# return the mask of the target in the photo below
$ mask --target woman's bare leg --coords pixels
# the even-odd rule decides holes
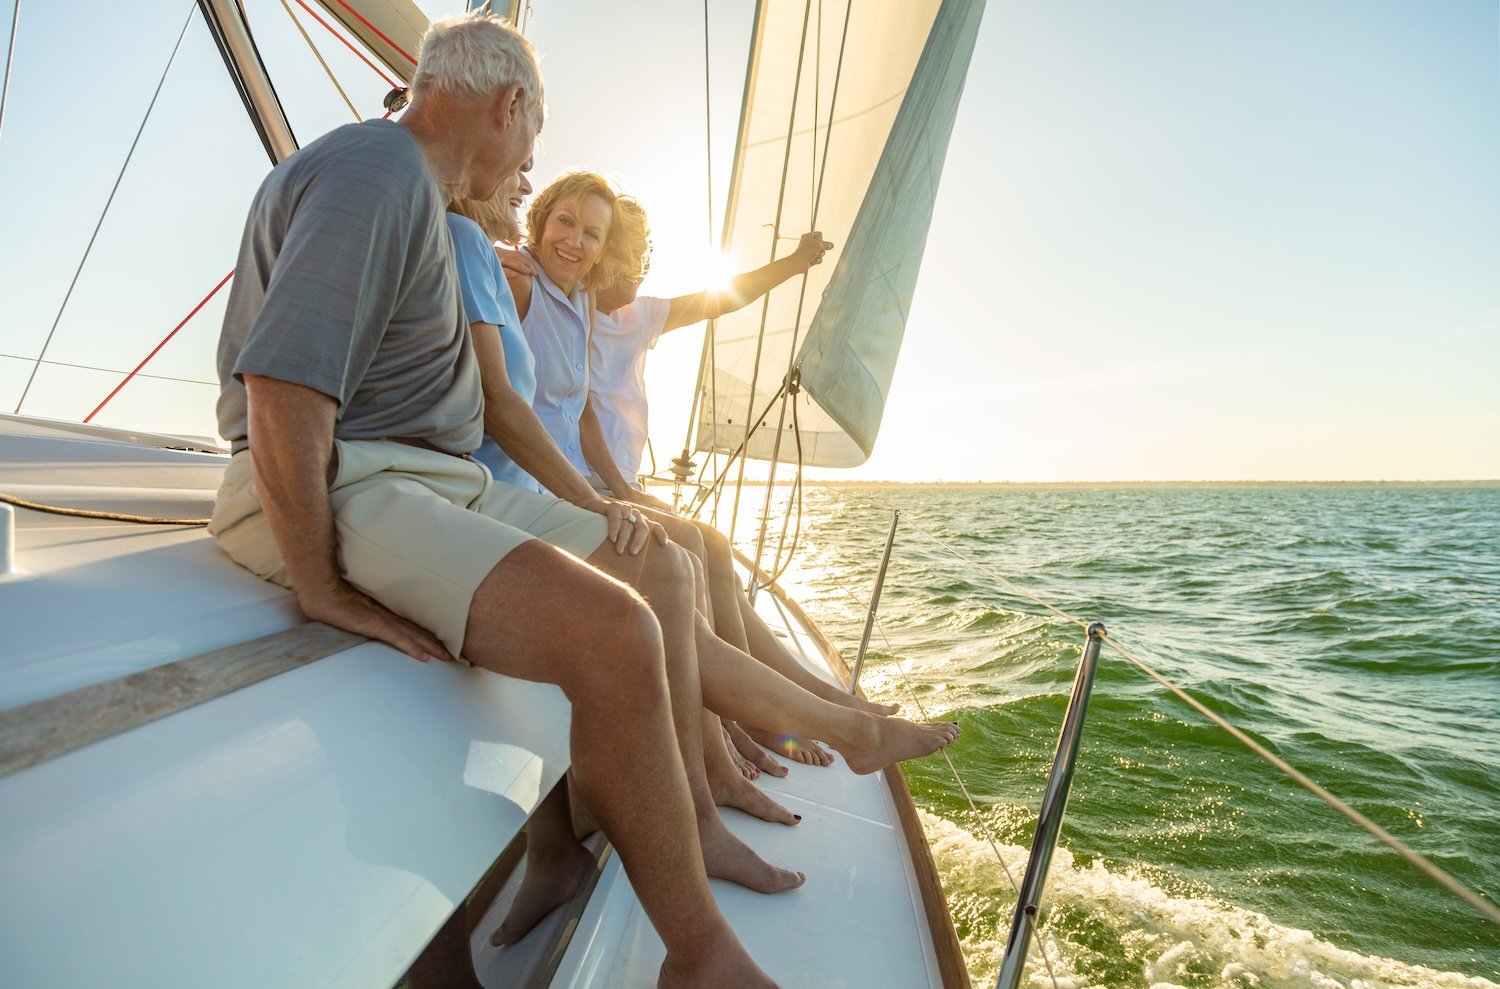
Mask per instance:
[[[861,774],[874,772],[895,761],[924,756],[950,744],[959,734],[955,723],[916,724],[897,717],[885,717],[858,711],[816,697],[752,658],[717,638],[704,620],[698,623],[698,651],[704,702],[711,710],[740,722],[766,726],[767,730],[823,739],[843,755],[850,769]]]
[[[764,861],[723,825],[708,782],[704,760],[702,702],[697,643],[699,625],[712,640],[714,634],[695,607],[698,596],[690,554],[674,545],[660,546],[653,543],[639,556],[620,555],[607,543],[588,558],[589,563],[634,585],[645,597],[661,625],[673,721],[694,808],[703,859],[708,874],[768,893],[796,888],[806,880],[802,873],[778,868]]]

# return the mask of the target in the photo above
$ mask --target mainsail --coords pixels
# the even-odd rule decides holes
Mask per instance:
[[[781,426],[780,458],[787,459],[794,416],[780,416],[779,400],[789,379],[801,389],[793,397],[803,465],[849,467],[867,460],[879,429],[924,248],[941,170],[984,6],[984,0],[862,0],[841,5],[814,0],[762,0],[757,15],[725,227],[724,253],[735,271],[757,267],[791,250],[800,233],[816,228],[838,244],[836,263],[779,286],[765,301],[719,319],[708,345],[698,407],[697,450],[732,452],[744,445],[746,457],[767,460],[778,454],[777,427]]]

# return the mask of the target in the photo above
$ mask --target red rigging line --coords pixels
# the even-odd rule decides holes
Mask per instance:
[[[82,421],[88,424],[166,345],[233,277],[235,271],[232,269],[151,351]]]
[[[340,5],[394,50],[405,58],[414,66],[418,64],[417,59],[410,55],[353,8],[344,0],[336,0]]]
[[[388,85],[394,88],[399,88],[399,84],[394,81],[388,76],[342,34],[326,21],[303,0],[294,0],[300,6],[331,34],[341,42],[384,81]],[[404,51],[400,53],[405,55]]]

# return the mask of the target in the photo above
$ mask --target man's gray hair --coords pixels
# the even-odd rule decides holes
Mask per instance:
[[[422,39],[417,69],[413,81],[413,90],[434,89],[462,96],[485,97],[511,85],[521,85],[527,93],[527,111],[539,121],[542,110],[542,88],[536,51],[529,41],[502,19],[478,14],[462,14],[434,21]]]

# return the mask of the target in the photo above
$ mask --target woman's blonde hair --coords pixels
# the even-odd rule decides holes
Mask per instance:
[[[519,230],[510,213],[504,196],[498,195],[486,200],[456,198],[450,201],[448,210],[471,219],[479,225],[492,242],[499,241],[514,244],[519,240]]]
[[[610,267],[610,277],[605,284],[610,285],[622,279],[640,284],[649,272],[652,247],[646,212],[636,199],[622,195],[617,198],[614,211],[614,220],[604,262]]]
[[[534,253],[539,252],[543,233],[551,212],[561,204],[570,202],[580,204],[587,196],[599,196],[611,209],[611,219],[600,260],[581,279],[580,284],[586,291],[594,291],[611,283],[614,279],[614,266],[608,263],[616,225],[619,221],[618,198],[606,179],[596,173],[588,171],[575,171],[561,175],[535,196],[527,215],[527,235],[526,246]]]

